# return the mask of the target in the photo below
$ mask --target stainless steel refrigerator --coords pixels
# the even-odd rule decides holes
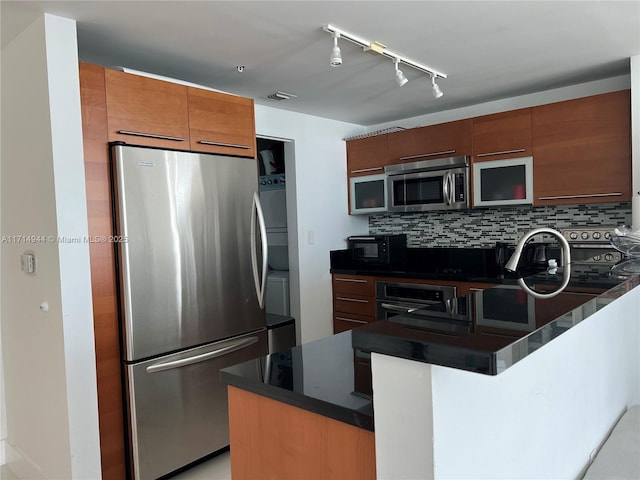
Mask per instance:
[[[152,479],[167,474],[229,444],[226,386],[219,381],[219,369],[267,354],[267,339],[263,306],[267,265],[266,233],[258,195],[256,161],[252,159],[164,150],[120,144],[111,146],[118,261],[123,361],[128,407],[131,471],[135,479]]]

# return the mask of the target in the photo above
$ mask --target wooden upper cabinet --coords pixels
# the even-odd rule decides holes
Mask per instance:
[[[252,99],[196,88],[190,87],[187,89],[188,101],[188,110],[190,137],[190,148],[194,151],[251,157],[256,157],[256,146],[254,112],[254,103]]]
[[[473,161],[476,162],[528,156],[532,156],[532,141],[531,108],[522,109],[477,117],[473,119]]]
[[[360,139],[351,140],[346,142],[347,162],[347,172],[348,176],[355,176],[372,175],[384,173],[384,168],[388,163],[388,139],[391,134],[384,134]]]
[[[615,92],[545,105],[532,108],[533,153],[534,157],[534,205],[544,205],[631,201],[631,191],[630,90]]]
[[[388,156],[390,164],[395,164],[439,158],[472,154],[472,118],[463,120],[410,129],[389,134]]]
[[[186,86],[110,69],[106,69],[105,76],[108,123],[108,141],[123,141],[129,143],[186,150],[190,149],[188,107]]]

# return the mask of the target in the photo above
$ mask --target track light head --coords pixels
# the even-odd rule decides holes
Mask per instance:
[[[399,87],[401,87],[406,84],[408,80],[404,73],[398,68],[398,59],[394,60],[395,72],[395,78],[397,83]]]
[[[435,80],[435,75],[431,75],[432,89],[432,93],[435,99],[441,98],[444,95],[442,91],[438,85]]]
[[[341,51],[338,45],[338,39],[341,34],[337,33],[333,33],[334,45],[331,52],[330,59],[330,65],[333,67],[337,67],[342,64],[342,60]]]

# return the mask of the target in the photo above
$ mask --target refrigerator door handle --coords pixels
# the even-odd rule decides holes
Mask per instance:
[[[254,192],[251,218],[251,253],[254,282],[260,308],[264,308],[264,304],[268,265],[268,250],[266,226],[262,209],[258,192]],[[256,215],[259,225],[261,238],[262,256],[262,272],[260,276],[258,270],[256,244]]]
[[[227,346],[202,354],[177,360],[150,365],[145,369],[149,373],[154,373],[198,363],[228,354],[254,344],[259,341],[257,336],[251,336],[253,337],[246,338]]]

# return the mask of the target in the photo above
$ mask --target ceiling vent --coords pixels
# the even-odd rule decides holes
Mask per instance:
[[[278,91],[268,96],[267,98],[278,101],[288,100],[297,98],[297,96],[293,94],[287,93],[282,91]]]

